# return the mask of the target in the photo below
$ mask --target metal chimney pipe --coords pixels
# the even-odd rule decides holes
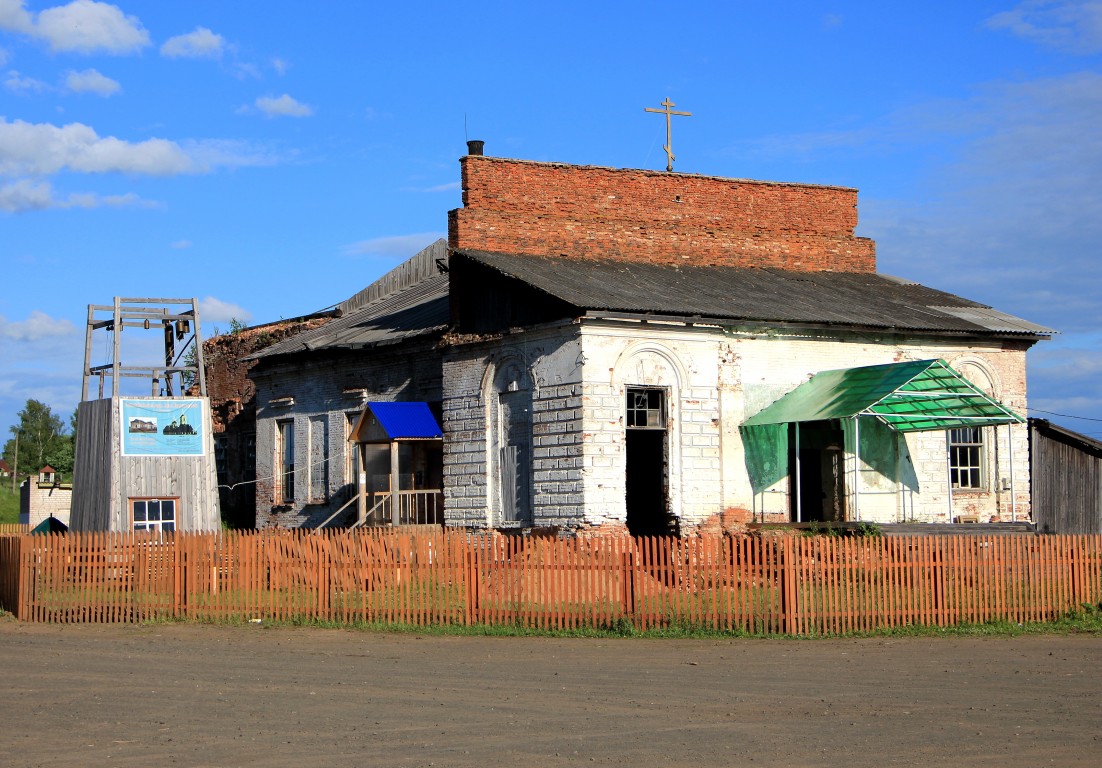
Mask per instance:
[[[467,140],[468,155],[481,156],[484,154],[484,148],[485,142],[481,140]]]

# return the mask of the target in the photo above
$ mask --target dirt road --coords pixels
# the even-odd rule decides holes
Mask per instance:
[[[894,766],[1102,766],[1102,637],[1057,637],[795,641],[733,640],[691,641],[435,637],[256,626],[61,626],[21,624],[0,620],[0,667],[3,671],[1,764],[8,766],[556,766],[560,765],[705,766]]]

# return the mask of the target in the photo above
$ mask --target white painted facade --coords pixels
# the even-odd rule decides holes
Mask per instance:
[[[454,346],[445,355],[443,370],[446,516],[451,525],[494,526],[525,524],[579,529],[623,526],[627,521],[625,427],[626,393],[629,387],[653,388],[666,393],[667,505],[682,531],[747,522],[794,520],[785,446],[776,483],[753,488],[740,424],[821,370],[942,358],[977,386],[1019,414],[1026,413],[1025,350],[1031,342],[988,339],[898,337],[890,334],[722,328],[716,326],[586,319]],[[982,489],[950,492],[945,432],[898,434],[865,418],[860,423],[860,458],[855,458],[853,423],[844,424],[845,519],[873,522],[954,522],[962,516],[980,521],[1029,519],[1028,445],[1026,425],[984,427]],[[530,495],[532,519],[517,522],[503,518],[502,484],[504,431],[499,405],[504,394],[527,390],[531,393]]]

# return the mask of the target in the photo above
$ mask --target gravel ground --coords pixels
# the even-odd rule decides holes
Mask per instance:
[[[1059,636],[818,640],[671,640],[439,637],[290,627],[177,625],[125,626],[19,624],[10,618],[0,621],[0,659],[6,672],[2,708],[2,760],[6,766],[495,766],[499,765],[768,766],[1102,766],[1102,636]]]

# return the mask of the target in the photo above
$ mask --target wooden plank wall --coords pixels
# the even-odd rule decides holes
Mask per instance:
[[[640,629],[684,625],[735,631],[815,635],[914,625],[949,626],[963,623],[1048,621],[1102,599],[1102,536],[904,536],[885,538],[706,536],[689,538],[611,537],[567,539],[400,530],[396,531],[266,531],[168,535],[91,533],[0,537],[0,602],[22,620],[57,622],[129,622],[154,618],[320,620],[418,625],[483,624],[560,629],[633,626]]]
[[[1059,439],[1035,427],[1031,432],[1031,466],[1034,519],[1038,532],[1068,534],[1102,534],[1102,457],[1077,445]]]
[[[131,523],[128,499],[138,497],[173,497],[179,499],[177,525],[180,530],[213,531],[221,528],[208,399],[203,398],[204,456],[123,456],[122,451],[120,412],[121,400],[108,399],[84,402],[79,404],[73,510],[70,527],[76,531],[129,531]]]
[[[78,403],[72,506],[70,516],[70,529],[75,530],[109,530],[117,491],[117,432],[117,412],[110,398]]]

